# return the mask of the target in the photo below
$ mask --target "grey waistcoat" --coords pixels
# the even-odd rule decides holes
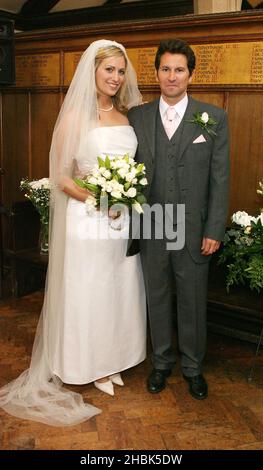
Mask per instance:
[[[159,203],[163,205],[168,203],[174,205],[173,215],[174,219],[174,225],[176,222],[176,214],[177,216],[176,206],[180,201],[180,183],[178,179],[177,160],[181,134],[182,132],[183,125],[182,121],[170,141],[169,140],[164,129],[159,110],[157,113],[156,132],[155,153],[154,172],[149,195],[149,204],[152,205],[156,203]]]

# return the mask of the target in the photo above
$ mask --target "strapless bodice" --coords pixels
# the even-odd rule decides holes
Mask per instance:
[[[135,156],[138,143],[134,130],[131,126],[127,125],[120,126],[98,127],[88,132],[87,137],[85,141],[75,157],[78,169],[81,174],[88,174],[94,166],[98,163],[97,158],[100,157],[104,160],[107,155],[110,158],[127,154],[131,157]]]

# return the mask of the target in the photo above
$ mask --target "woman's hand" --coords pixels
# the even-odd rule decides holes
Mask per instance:
[[[63,177],[63,178],[60,182],[60,188],[63,192],[69,196],[82,202],[85,202],[88,196],[93,194],[91,192],[86,189],[82,188],[75,183],[72,179],[67,177]]]

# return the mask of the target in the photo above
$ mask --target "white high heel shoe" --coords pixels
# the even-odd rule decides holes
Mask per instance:
[[[112,383],[116,384],[120,386],[124,386],[124,383],[121,377],[120,373],[115,373],[117,374],[110,375],[109,377],[112,382]]]
[[[103,382],[94,381],[94,386],[98,389],[105,393],[110,394],[108,395],[114,396],[114,388],[113,384],[111,380],[107,380],[109,381]]]

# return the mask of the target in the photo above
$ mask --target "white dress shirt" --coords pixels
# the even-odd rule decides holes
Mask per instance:
[[[166,102],[161,95],[161,98],[160,96],[159,107],[160,113],[163,125],[166,127],[166,118],[167,120],[166,113],[168,108],[174,108],[175,112],[177,113],[177,117],[173,125],[174,125],[174,129],[172,133],[173,134],[177,128],[179,126],[184,115],[188,104],[188,98],[187,93],[179,102],[172,106],[167,103]]]

